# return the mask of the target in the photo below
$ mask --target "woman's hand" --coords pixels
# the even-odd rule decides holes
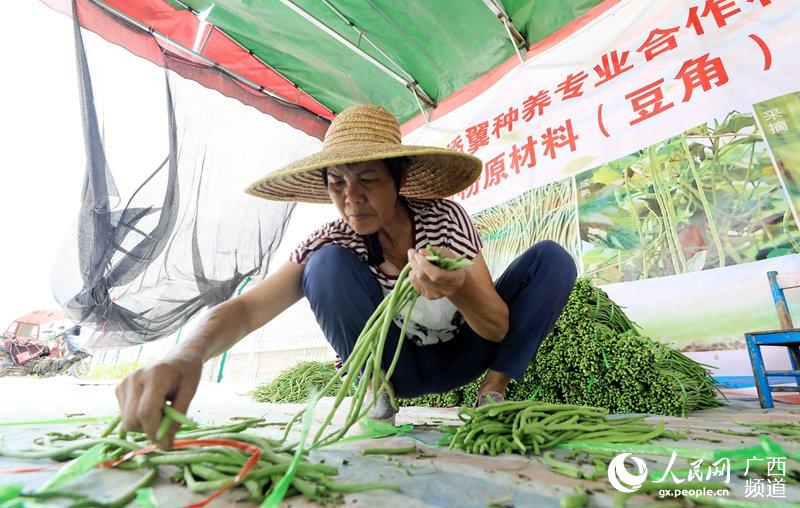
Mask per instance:
[[[188,352],[182,352],[150,366],[140,369],[126,377],[116,388],[116,394],[120,407],[123,427],[127,430],[144,430],[151,442],[158,444],[161,449],[169,449],[179,426],[175,424],[171,427],[165,439],[157,443],[156,434],[162,418],[162,409],[167,401],[171,401],[174,409],[185,414],[198,386],[202,370],[202,360],[197,356]]]
[[[408,277],[414,288],[424,297],[431,300],[452,296],[464,286],[467,276],[465,269],[449,270],[441,269],[429,261],[424,257],[428,254],[426,249],[415,250],[409,248],[408,253],[409,263],[411,267]],[[445,257],[457,257],[451,252],[442,248]]]

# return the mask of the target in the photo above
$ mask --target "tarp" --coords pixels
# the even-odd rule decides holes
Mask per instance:
[[[436,104],[471,86],[485,87],[483,78],[500,65],[517,59],[513,43],[504,25],[489,6],[493,0],[466,0],[394,2],[390,0],[267,0],[256,2],[193,0],[95,0],[95,4],[105,6],[196,52],[208,60],[325,119],[355,103],[375,103],[390,109],[402,123],[420,115],[418,100],[405,85],[322,29],[322,24],[384,66],[417,87]],[[527,41],[523,48],[535,47],[550,35],[571,22],[585,22],[618,0],[609,0],[595,9],[601,0],[505,0],[498,3]],[[70,13],[67,0],[43,0],[64,13]],[[299,8],[319,24],[298,13]]]

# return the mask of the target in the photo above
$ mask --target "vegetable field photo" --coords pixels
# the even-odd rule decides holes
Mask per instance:
[[[488,209],[474,216],[473,220],[484,242],[483,253],[493,277],[498,278],[510,263],[535,243],[544,240],[552,240],[563,246],[579,263],[579,239],[577,230],[574,180],[570,178],[532,189],[517,197]]]
[[[780,181],[771,162],[767,146],[752,115],[733,111],[723,118],[706,123],[577,176],[580,234],[583,246],[582,259],[584,273],[601,283],[631,281],[722,267],[799,252],[798,231]]]

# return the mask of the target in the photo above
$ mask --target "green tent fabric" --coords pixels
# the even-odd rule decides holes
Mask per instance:
[[[294,4],[400,75],[412,78],[428,96],[438,103],[514,55],[515,51],[503,25],[482,0],[409,0],[402,2],[387,0],[291,0]],[[332,111],[338,112],[353,104],[367,102],[381,104],[395,113],[401,123],[416,116],[420,111],[416,98],[405,86],[298,14],[278,0],[247,2],[231,0],[169,0],[173,5],[199,12],[212,7],[206,19]],[[530,43],[540,40],[597,5],[602,0],[502,0],[503,7],[517,28]],[[381,51],[359,36],[360,29]]]
[[[526,38],[529,44],[538,42],[582,15],[600,3],[602,0],[572,0],[564,1],[542,0],[502,0],[504,9],[516,27]]]

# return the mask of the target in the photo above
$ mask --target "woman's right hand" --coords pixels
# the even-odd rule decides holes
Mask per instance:
[[[302,281],[303,265],[290,261],[249,291],[214,307],[204,315],[191,335],[163,360],[151,366],[138,370],[124,379],[115,390],[120,406],[123,429],[131,430],[143,430],[151,441],[163,449],[171,447],[178,424],[173,424],[162,442],[156,442],[156,434],[162,418],[162,409],[168,400],[174,409],[185,415],[199,384],[204,359],[212,358],[231,348],[235,343],[256,329],[262,326],[303,297]]]
[[[180,426],[173,423],[164,439],[158,443],[156,439],[157,431],[162,419],[162,409],[169,400],[174,409],[185,415],[198,386],[202,371],[203,361],[199,356],[189,351],[180,351],[161,361],[150,366],[139,369],[125,378],[117,387],[115,392],[120,406],[123,429],[134,431],[144,431],[152,443],[157,444],[162,450],[171,448],[175,433]]]

